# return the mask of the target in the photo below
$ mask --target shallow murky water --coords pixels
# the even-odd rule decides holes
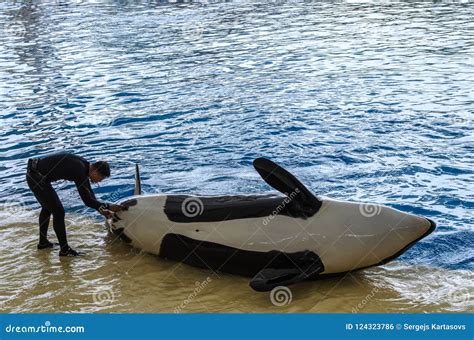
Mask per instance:
[[[26,213],[24,222],[9,224],[1,247],[2,270],[0,274],[2,289],[0,301],[5,312],[193,312],[401,312],[467,312],[473,310],[472,296],[474,276],[470,270],[452,270],[414,265],[396,261],[384,266],[346,275],[342,277],[302,283],[291,287],[289,292],[281,291],[275,294],[254,292],[249,286],[247,278],[215,273],[160,259],[155,256],[138,252],[108,234],[101,222],[94,223],[80,216],[67,221],[71,242],[80,244],[80,249],[88,254],[78,259],[57,257],[57,250],[36,250],[36,225],[26,221],[34,218],[33,213]]]

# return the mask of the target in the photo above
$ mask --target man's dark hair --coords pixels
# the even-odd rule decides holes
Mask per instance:
[[[98,173],[104,177],[110,177],[110,168],[109,164],[105,161],[98,161],[94,163],[93,162],[92,166],[94,169],[98,171]]]

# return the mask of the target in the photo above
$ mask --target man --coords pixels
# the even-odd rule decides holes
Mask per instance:
[[[81,198],[86,205],[96,210],[107,218],[112,218],[114,213],[126,209],[126,208],[119,205],[103,203],[97,200],[91,188],[90,182],[97,183],[110,176],[110,169],[108,163],[104,161],[99,161],[91,164],[82,157],[69,153],[57,153],[45,157],[29,159],[28,162],[26,179],[29,187],[42,207],[39,217],[39,227],[40,233],[39,238],[38,249],[52,248],[55,245],[47,239],[47,232],[50,220],[50,216],[53,215],[53,227],[59,242],[60,248],[59,256],[76,256],[81,255],[68,245],[66,234],[65,221],[65,211],[61,202],[56,192],[50,183],[60,180],[66,180],[74,182]]]

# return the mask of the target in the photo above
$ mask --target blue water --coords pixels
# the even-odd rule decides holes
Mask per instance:
[[[94,190],[100,199],[113,201],[132,194],[134,163],[141,163],[144,191],[225,194],[272,191],[251,167],[253,158],[267,156],[296,174],[314,193],[340,199],[381,203],[433,219],[439,224],[436,232],[413,247],[401,260],[431,266],[458,269],[474,269],[474,142],[473,134],[474,120],[474,5],[466,3],[386,3],[378,4],[305,2],[174,4],[132,1],[100,1],[75,4],[64,1],[34,2],[1,2],[0,8],[0,88],[0,202],[6,206],[16,201],[29,208],[38,207],[23,178],[27,158],[67,149],[91,160],[105,159],[112,163],[112,177]],[[82,203],[73,187],[64,182],[57,185],[67,211],[98,217]]]

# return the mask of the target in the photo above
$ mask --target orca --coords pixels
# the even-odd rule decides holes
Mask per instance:
[[[206,196],[179,194],[160,194],[142,195],[138,164],[136,170],[134,195],[117,202],[129,208],[115,214],[113,219],[107,222],[110,231],[132,246],[163,258],[210,270],[250,277],[250,286],[257,291],[268,291],[278,286],[287,286],[301,281],[329,277],[384,264],[398,257],[417,242],[434,231],[437,224],[430,219],[408,213],[383,205],[344,201],[316,196],[294,176],[280,166],[265,158],[257,158],[253,163],[256,170],[267,184],[280,193],[221,196]]]

